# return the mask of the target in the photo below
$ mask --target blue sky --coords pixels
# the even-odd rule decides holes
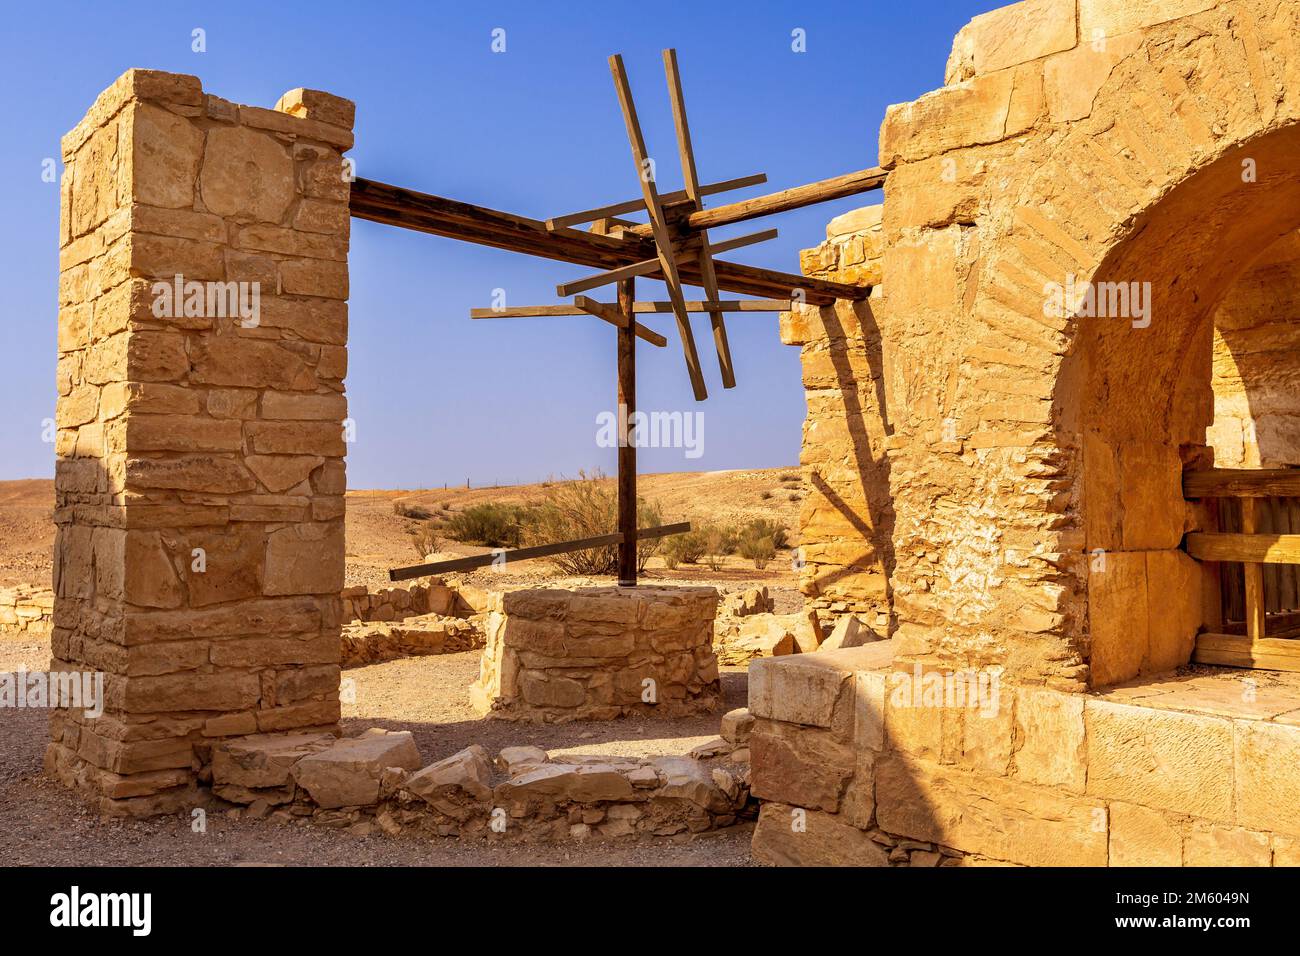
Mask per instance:
[[[677,47],[700,176],[707,182],[765,171],[769,184],[733,195],[741,198],[876,165],[878,129],[886,107],[940,86],[953,34],[973,16],[1001,5],[997,0],[934,0],[930,2],[533,2],[515,3],[64,3],[56,16],[14,17],[0,39],[0,79],[10,96],[0,165],[0,258],[8,271],[0,381],[0,479],[52,476],[54,448],[41,440],[42,420],[54,414],[58,187],[41,181],[41,165],[104,87],[130,66],[196,74],[208,91],[234,101],[270,107],[289,88],[325,89],[357,101],[357,175],[540,218],[636,196],[637,186],[606,57],[623,53],[662,190],[681,186],[660,50]],[[504,288],[508,305],[554,303],[554,284],[586,272],[576,267],[354,220],[351,255],[349,399],[358,434],[347,459],[353,488],[509,483],[614,467],[614,451],[596,446],[597,415],[613,406],[615,341],[611,329],[593,318],[469,321],[469,308],[491,305],[492,289]],[[797,349],[779,344],[776,315],[737,316],[728,322],[739,387],[722,390],[705,316],[695,326],[711,392],[707,403],[693,403],[676,333],[668,316],[649,322],[671,338],[668,349],[639,348],[638,399],[642,410],[704,411],[703,456],[689,459],[681,449],[642,450],[641,472],[787,466],[797,461],[804,410]],[[859,196],[762,220],[781,231],[778,239],[728,255],[737,260],[797,273],[798,251],[821,241],[828,218],[873,200]],[[207,52],[191,51],[193,29],[206,31]],[[642,281],[640,297],[664,298],[662,286]],[[761,228],[753,223],[714,232],[717,239]],[[791,33],[805,30],[807,52],[792,52]],[[495,28],[505,29],[506,52],[490,50]]]

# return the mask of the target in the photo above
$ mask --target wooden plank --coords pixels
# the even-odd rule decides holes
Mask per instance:
[[[1185,472],[1183,476],[1184,496],[1188,498],[1223,497],[1300,497],[1300,469],[1206,469]]]
[[[1206,633],[1198,636],[1192,658],[1193,662],[1212,665],[1287,671],[1300,671],[1300,640],[1272,638],[1264,638],[1254,642],[1247,636]]]
[[[702,209],[702,199],[685,105],[680,73],[675,50],[670,47],[662,52],[685,187],[688,196],[697,211]],[[725,323],[721,312],[716,310],[709,313],[722,380],[724,388],[734,388],[736,383]],[[706,230],[699,233],[701,245],[697,255],[703,287],[708,300],[721,299],[713,266],[712,251]]]
[[[747,200],[693,212],[686,219],[684,225],[692,231],[714,228],[858,194],[880,188],[888,178],[888,171],[873,167]],[[631,230],[638,235],[649,235],[644,225]]]
[[[557,294],[566,297],[601,286],[618,282],[630,278],[652,274],[660,269],[660,262],[657,257],[555,286]],[[711,247],[711,252],[723,252],[775,238],[778,234],[775,228],[733,238]],[[714,283],[715,290],[711,295],[711,300],[717,300],[716,279]]]
[[[1186,536],[1187,550],[1190,555],[1200,560],[1252,563],[1291,564],[1300,563],[1300,535],[1283,535],[1212,533],[1191,533]]]
[[[570,304],[561,303],[553,305],[470,309],[471,319],[572,316],[589,314]],[[686,300],[685,304],[688,312],[698,313],[717,309],[724,312],[743,313],[768,313],[789,311],[792,303],[787,300],[724,300],[717,302]],[[634,314],[671,313],[672,302],[651,300],[634,303]]]
[[[623,328],[629,321],[616,306],[598,302],[587,297],[579,295],[575,297],[574,304],[583,311],[606,321],[618,328]],[[667,345],[667,339],[655,332],[637,323],[633,323],[633,330],[636,336],[642,338],[656,346],[663,347]]]
[[[621,55],[615,54],[608,59],[624,120],[637,178],[641,186],[664,282],[671,300],[695,400],[701,401],[708,397],[689,317],[684,306],[684,299],[669,232],[652,171],[654,167],[646,148]]]
[[[635,279],[628,278],[618,284],[618,310],[624,319],[625,327],[620,329],[617,336],[617,354],[616,413],[619,424],[619,446],[617,452],[617,511],[620,536],[617,576],[619,586],[635,587],[637,582],[637,477],[636,446],[625,430],[636,410],[635,337],[627,330],[634,324],[632,320],[635,297]]]
[[[550,218],[545,221],[546,229],[553,231],[587,223],[604,218],[616,217],[632,213],[645,212],[646,206],[643,198],[605,205],[570,214]],[[767,183],[767,174],[758,174],[699,186],[700,195],[710,195]],[[661,201],[665,203],[674,203],[688,198],[686,190],[680,190],[660,195]],[[628,225],[642,225],[637,222]]]
[[[606,547],[618,544],[622,537],[620,532],[588,538],[509,550],[499,549],[491,553],[412,566],[390,569],[388,578],[392,581],[407,580],[426,576],[470,570],[495,564],[526,560],[600,547]],[[689,521],[637,530],[639,538],[654,538],[688,532],[692,529]]]
[[[625,234],[619,237],[569,230],[549,233],[541,221],[360,178],[351,185],[350,210],[354,218],[603,270],[645,260],[657,254],[652,240]],[[791,274],[715,259],[714,266],[720,288],[724,291],[775,298],[792,299],[795,288],[801,290],[807,303],[820,306],[832,304],[837,300],[863,300],[870,295],[871,287]],[[689,261],[681,263],[679,273],[686,282],[699,284],[698,265]]]
[[[1245,564],[1245,607],[1247,635],[1253,643],[1264,638],[1266,633],[1266,609],[1264,601],[1264,585],[1262,565],[1257,561],[1251,561]],[[1242,533],[1240,537],[1249,545],[1258,546],[1257,534],[1259,527],[1259,518],[1256,498],[1243,498],[1241,502],[1242,516]]]

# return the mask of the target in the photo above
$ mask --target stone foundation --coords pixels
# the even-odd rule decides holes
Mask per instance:
[[[392,836],[405,832],[447,837],[464,836],[526,842],[601,839],[629,839],[701,832],[732,825],[743,815],[752,816],[743,766],[704,763],[689,757],[631,758],[569,755],[555,760],[536,747],[505,748],[494,761],[477,745],[425,767],[411,733],[374,729],[356,738],[338,740],[328,735],[266,735],[218,744],[213,764],[213,793],[240,808],[236,813],[287,821],[302,819],[363,834],[378,829]]]
[[[53,620],[54,593],[50,588],[28,587],[0,589],[0,636],[18,636],[27,637],[42,636],[50,632]]]
[[[1003,684],[976,706],[962,706],[959,697],[928,697],[927,682],[953,672],[894,670],[891,641],[856,648],[758,661],[751,665],[749,710],[756,719],[749,742],[752,793],[764,803],[752,850],[759,860],[786,865],[967,865],[990,864],[1077,866],[1177,865],[1300,865],[1300,814],[1296,810],[1296,757],[1300,755],[1300,681],[1276,687],[1246,685],[1228,676],[1169,678],[1090,695]]]
[[[80,709],[54,711],[46,767],[60,781],[95,796],[106,813],[150,814],[190,805],[215,742],[226,737],[296,729],[334,729],[339,719],[339,634],[344,545],[348,209],[349,186],[341,153],[352,146],[353,104],[318,91],[293,90],[273,110],[237,105],[204,92],[196,77],[132,69],[99,97],[83,121],[64,138],[58,335],[53,670],[104,672],[107,701],[103,716],[88,720]]]
[[[720,699],[720,686],[712,636],[718,596],[713,588],[601,588],[525,590],[494,594],[490,597],[485,648],[479,678],[471,690],[473,705],[486,716],[545,722],[610,719],[633,713],[670,717],[712,712]]]
[[[467,651],[484,645],[484,636],[480,620],[471,620],[434,614],[406,618],[399,622],[356,622],[342,626],[341,664],[345,668],[372,664],[409,657],[453,653]]]
[[[431,583],[400,587],[385,588],[373,591],[364,586],[346,587],[341,594],[343,622],[391,622],[431,614],[446,616],[467,617],[476,612],[461,596],[456,589],[439,583]]]

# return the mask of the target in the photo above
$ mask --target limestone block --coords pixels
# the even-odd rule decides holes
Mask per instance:
[[[954,41],[946,73],[947,83],[999,70],[1073,48],[1076,43],[1076,13],[1073,5],[1055,0],[1023,0],[975,17],[959,31]]]
[[[344,530],[341,522],[290,525],[270,533],[266,539],[264,592],[269,595],[310,594],[337,594],[342,587],[344,574]]]
[[[834,814],[806,810],[769,802],[762,805],[751,851],[756,860],[772,865],[786,866],[889,866],[887,851],[868,836],[866,832],[850,825]]]
[[[847,782],[854,772],[854,753],[851,746],[835,738],[828,731],[764,720],[759,722],[749,742],[750,756],[751,790],[757,798],[831,812],[837,811]]]
[[[807,655],[757,660],[750,664],[749,709],[754,716],[783,722],[834,729],[838,732],[851,733],[854,719],[853,674],[858,669],[870,669],[879,661],[881,652],[868,645]]]
[[[720,734],[723,739],[736,746],[745,746],[748,742],[752,733],[756,719],[747,708],[739,708],[728,712],[722,716]]]
[[[254,735],[220,743],[213,748],[213,787],[233,786],[251,789],[283,787],[291,783],[290,770],[296,762],[309,754],[317,752],[333,744],[335,738],[327,734],[287,734],[283,735]]]
[[[196,181],[204,144],[203,132],[191,120],[149,103],[141,103],[122,117],[127,127],[121,140],[127,151],[124,160],[129,163],[135,202],[151,206],[179,209],[193,208]]]
[[[1104,43],[1096,44],[1091,36],[1084,36],[1078,46],[1050,57],[1045,62],[1045,91],[1050,119],[1054,124],[1085,119],[1091,114],[1096,96],[1118,63],[1138,49],[1142,38],[1140,33],[1129,33],[1123,35],[1107,37]]]
[[[414,773],[405,781],[404,788],[436,806],[438,802],[457,795],[458,791],[477,801],[486,801],[492,796],[490,763],[486,751],[480,746],[474,745]]]
[[[292,157],[287,148],[274,137],[255,130],[234,126],[209,129],[199,181],[202,200],[208,210],[221,216],[242,217],[265,222],[281,222],[295,194],[295,181]]]
[[[1272,865],[1272,851],[1268,834],[1237,827],[1226,827],[1196,821],[1190,828],[1185,836],[1183,866],[1224,867],[1265,867]]]
[[[1123,800],[1152,808],[1184,813],[1217,821],[1233,821],[1233,722],[1221,718],[1152,709],[1091,699],[1085,704],[1088,764],[1086,791],[1089,795]]]
[[[1018,689],[1015,696],[1015,742],[1013,760],[1013,776],[1026,782],[1050,786],[1058,786],[1075,793],[1084,792],[1087,767],[1087,752],[1085,744],[1084,696],[1046,690]]]
[[[408,731],[388,732],[380,730],[357,738],[339,740],[324,750],[308,755],[293,765],[292,774],[294,781],[308,793],[316,804],[324,808],[348,807],[373,805],[378,801],[380,776],[387,767],[395,767],[412,771],[420,769],[422,761],[413,737]]]
[[[1202,586],[1201,565],[1180,549],[1146,552],[1148,603],[1148,648],[1140,669],[1141,673],[1158,673],[1175,669],[1189,662],[1202,621]]]
[[[1148,630],[1150,617],[1148,605],[1147,561],[1145,553],[1115,551],[1104,554],[1099,561],[1091,562],[1088,588],[1091,641],[1091,684],[1095,687],[1104,687],[1136,676],[1148,656],[1149,640]]]
[[[946,768],[926,762],[906,760],[892,753],[879,757],[876,767],[876,809],[879,826],[888,832],[1024,865],[1103,866],[1107,860],[1106,806],[1098,801],[1066,795],[1053,788],[1038,787]]]
[[[1182,836],[1177,826],[1159,811],[1128,803],[1112,802],[1109,806],[1109,865],[1115,867],[1181,866],[1183,862]]]
[[[1300,733],[1300,726],[1251,720],[1235,720],[1234,725],[1234,769],[1236,822],[1246,828],[1300,835],[1300,813],[1297,809],[1297,796],[1300,792]]]
[[[1082,41],[1115,37],[1137,29],[1162,23],[1204,11],[1215,5],[1218,0],[1079,0],[1079,34]]]

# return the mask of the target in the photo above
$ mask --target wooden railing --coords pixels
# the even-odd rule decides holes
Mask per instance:
[[[1192,558],[1219,564],[1221,621],[1211,625],[1215,630],[1198,635],[1193,660],[1200,663],[1294,671],[1300,671],[1300,469],[1248,470],[1215,469],[1185,473],[1183,487],[1186,498],[1206,500],[1207,516],[1219,530],[1187,534],[1184,546]]]

